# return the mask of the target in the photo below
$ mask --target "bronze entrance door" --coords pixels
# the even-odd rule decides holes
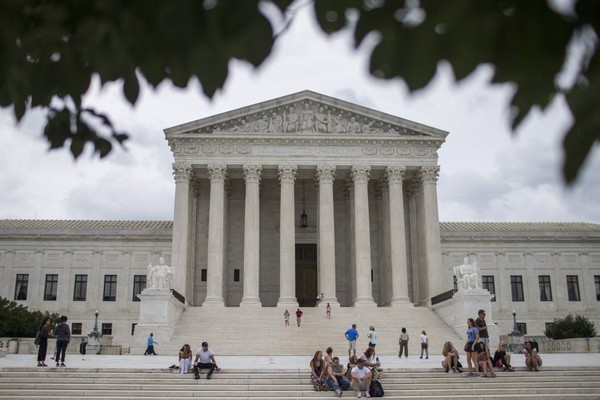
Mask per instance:
[[[316,244],[296,244],[296,296],[300,307],[313,307],[316,305],[317,287],[317,249]]]

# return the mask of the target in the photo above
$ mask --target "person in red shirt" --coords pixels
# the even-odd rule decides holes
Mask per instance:
[[[301,318],[303,314],[303,312],[298,308],[295,314],[296,314],[297,322],[298,327],[300,327],[301,323]]]

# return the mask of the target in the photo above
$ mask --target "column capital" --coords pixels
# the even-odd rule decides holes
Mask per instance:
[[[278,168],[278,174],[280,183],[294,183],[296,179],[297,169],[297,165],[292,165],[287,164],[283,165],[279,165]]]
[[[333,183],[335,176],[336,166],[332,165],[318,165],[316,169],[316,176],[319,183]]]
[[[224,183],[224,182],[227,177],[227,166],[225,165],[208,165],[207,167],[209,176],[211,183],[217,183],[219,182]]]
[[[370,175],[371,167],[368,165],[354,165],[351,169],[351,175],[353,180],[355,184],[360,183],[368,183],[368,182]]]
[[[438,166],[428,166],[424,167],[421,167],[419,171],[419,177],[422,181],[424,183],[436,183],[439,176],[440,167]]]
[[[190,164],[176,163],[172,163],[173,175],[176,182],[181,181],[190,181],[193,176],[193,172],[192,168]]]
[[[406,168],[405,166],[397,165],[391,165],[386,168],[386,176],[388,184],[397,183],[402,183],[405,175]]]
[[[261,178],[262,171],[262,167],[261,165],[249,164],[245,164],[247,165],[243,165],[243,172],[244,178],[246,183],[259,183]]]

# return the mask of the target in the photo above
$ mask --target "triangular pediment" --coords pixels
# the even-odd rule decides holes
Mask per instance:
[[[305,135],[392,136],[403,136],[435,138],[445,138],[447,132],[338,99],[307,90],[212,116],[164,130],[167,135],[175,134],[222,135],[232,134],[265,135],[274,134],[301,136]]]

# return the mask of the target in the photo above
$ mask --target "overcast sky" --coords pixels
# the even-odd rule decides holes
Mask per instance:
[[[34,110],[17,126],[10,110],[0,108],[0,219],[94,219],[171,220],[173,213],[174,185],[171,166],[173,159],[162,129],[307,89],[448,131],[449,135],[439,151],[441,171],[438,183],[440,221],[519,221],[530,222],[553,221],[579,221],[600,223],[600,154],[596,151],[573,188],[566,188],[560,175],[562,134],[572,123],[571,116],[562,101],[556,101],[545,113],[535,112],[514,135],[509,128],[508,107],[512,89],[509,85],[491,86],[492,67],[484,66],[458,85],[454,83],[451,68],[441,64],[437,76],[426,89],[410,95],[401,80],[383,81],[369,77],[364,49],[353,50],[348,32],[327,38],[315,27],[309,9],[298,14],[291,27],[278,41],[271,57],[257,70],[245,63],[234,61],[225,87],[211,101],[202,95],[196,81],[184,92],[164,83],[156,92],[146,86],[136,107],[132,108],[120,95],[120,86],[116,84],[99,91],[96,83],[84,103],[109,114],[118,128],[132,133],[125,151],[117,148],[104,161],[94,158],[89,150],[75,162],[67,150],[47,152],[47,143],[40,138],[44,114]]]

